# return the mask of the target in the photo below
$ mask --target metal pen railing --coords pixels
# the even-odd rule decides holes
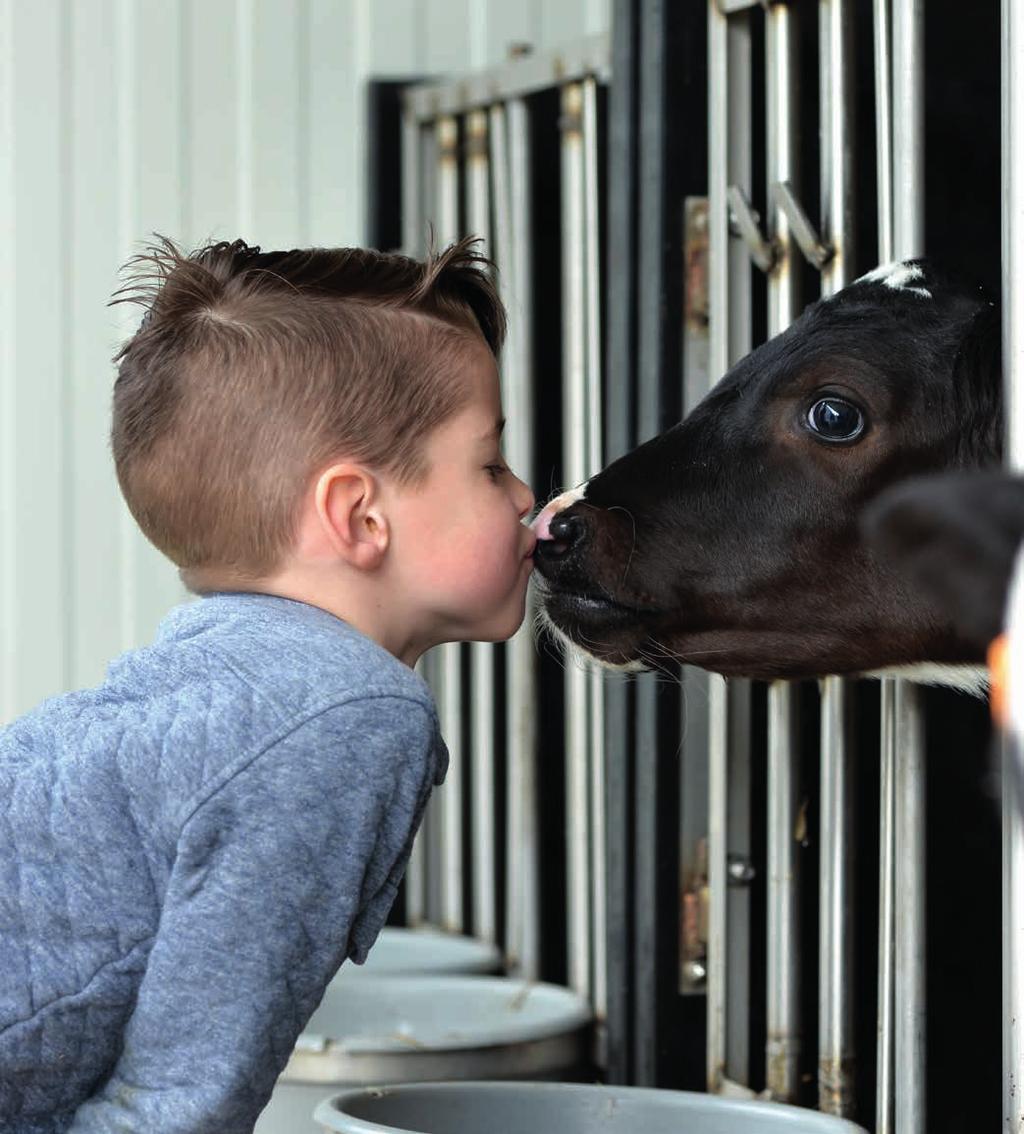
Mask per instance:
[[[564,434],[562,440],[563,479],[577,484],[599,469],[602,461],[598,149],[598,84],[608,79],[608,37],[597,35],[549,56],[530,56],[460,81],[410,88],[405,98],[403,148],[405,167],[411,174],[403,188],[405,244],[409,252],[421,254],[428,225],[440,247],[466,233],[483,237],[498,269],[497,283],[510,314],[509,335],[501,362],[503,396],[508,422],[505,447],[510,466],[530,478],[535,462],[534,426],[539,396],[533,374],[534,239],[532,204],[534,96],[560,91],[561,202],[563,382]],[[536,979],[541,969],[541,901],[538,763],[545,741],[537,729],[538,656],[528,610],[527,625],[505,646],[504,684],[498,688],[494,646],[440,646],[424,667],[436,693],[450,756],[449,773],[414,848],[406,883],[409,920],[437,919],[443,927],[494,940],[498,933],[497,894],[505,892],[503,949],[509,970]],[[567,965],[570,985],[591,998],[600,1018],[606,994],[602,679],[599,673],[570,666],[565,679]],[[506,776],[500,791],[496,776],[498,742],[505,750]],[[505,831],[504,876],[498,878],[498,828]],[[500,698],[506,724],[504,737],[496,734]],[[430,879],[431,863],[439,865],[439,879]],[[473,880],[467,904],[466,875]]]
[[[737,318],[730,301],[740,269],[729,259],[730,231],[741,237],[744,254],[767,275],[768,335],[780,332],[798,314],[794,265],[796,246],[820,272],[823,295],[850,283],[853,275],[853,65],[850,6],[842,0],[824,0],[819,6],[819,105],[821,121],[821,237],[815,232],[796,197],[798,174],[791,149],[799,91],[793,44],[795,9],[785,3],[770,3],[764,15],[766,107],[767,230],[763,233],[730,147],[751,100],[730,98],[737,58],[730,35],[734,27],[747,35],[752,3],[712,0],[709,5],[709,159],[711,378],[717,380],[736,356],[728,347]],[[922,720],[915,686],[885,680],[882,693],[877,1129],[909,1134],[924,1129],[924,885]],[[852,1114],[857,1056],[854,1049],[855,959],[853,951],[852,685],[832,677],[821,682],[820,790],[818,1106],[836,1115]],[[798,713],[793,686],[774,682],[768,692],[768,811],[766,1083],[772,1098],[796,1099],[800,1044],[800,995],[805,967],[800,956],[800,882],[795,836],[799,790]],[[875,2],[876,117],[880,250],[882,257],[920,255],[923,229],[922,16],[915,0],[896,0],[891,31],[886,0]],[[730,763],[729,696],[717,681],[712,687],[709,867],[711,895],[708,977],[708,1081],[712,1090],[736,1089],[726,1072],[729,1029],[744,1026],[741,1013],[727,1011],[732,974],[727,969],[728,770]],[[892,83],[898,82],[901,113],[894,122]],[[896,883],[908,901],[892,901]]]
[[[1006,448],[1009,465],[1018,470],[1024,465],[1024,254],[1024,8],[1013,0],[1003,0],[1001,8],[1002,74],[1002,336],[1006,406]],[[1006,1131],[1024,1130],[1024,1101],[1021,1090],[1024,1079],[1024,820],[1017,792],[1007,788],[1018,774],[1009,743],[1003,749],[1002,871],[1003,945],[1003,1126]]]
[[[861,1067],[876,1063],[875,1134],[921,1134],[926,1129],[924,724],[916,685],[886,678],[880,688],[879,789],[878,990],[856,986],[855,944],[871,948],[854,928],[874,911],[854,908],[853,866],[858,850],[853,813],[855,771],[854,682],[830,678],[820,683],[818,891],[817,987],[807,989],[814,956],[801,955],[800,909],[808,896],[795,835],[802,810],[800,716],[795,687],[779,682],[768,691],[766,939],[756,940],[749,894],[738,883],[750,845],[750,686],[712,676],[708,681],[708,766],[707,1085],[713,1092],[753,1092],[748,1069],[763,1038],[766,1086],[775,1099],[807,1098],[798,1070],[817,1063],[817,1106],[836,1115],[853,1114]],[[502,369],[510,464],[525,471],[535,466],[537,410],[552,393],[535,381],[533,171],[537,93],[558,91],[561,282],[563,482],[582,482],[602,464],[597,125],[599,85],[607,78],[608,43],[595,40],[571,50],[411,93],[406,101],[405,233],[408,250],[421,252],[426,224],[433,221],[440,244],[470,229],[488,237],[511,320]],[[497,685],[492,649],[451,647],[431,663],[454,769],[415,849],[407,884],[410,921],[429,918],[488,937],[504,921],[504,952],[513,970],[535,978],[541,971],[542,877],[537,768],[551,745],[566,759],[565,964],[570,984],[591,997],[600,1018],[606,998],[603,678],[569,664],[564,680],[565,736],[540,736],[536,715],[539,662],[527,629],[505,647],[504,685]],[[821,0],[817,12],[820,122],[796,122],[800,96],[794,44],[798,5],[750,0],[708,0],[708,219],[709,377],[713,383],[754,345],[756,271],[765,272],[769,335],[782,330],[799,312],[800,255],[818,269],[823,295],[845,286],[855,274],[852,0]],[[878,262],[921,254],[924,233],[923,0],[873,0],[873,42],[860,41],[874,60]],[[1003,0],[1004,142],[1004,334],[1011,461],[1024,464],[1024,400],[1013,395],[1024,360],[1024,11]],[[1004,1114],[1010,1129],[1023,1128],[1018,1084],[1024,1083],[1024,896],[1024,824],[1009,809],[1004,816]],[[797,127],[820,131],[820,237],[803,211],[794,141]],[[752,1036],[749,1011],[751,951],[765,954],[765,1036]],[[754,58],[763,26],[765,121],[752,123]],[[753,211],[754,143],[765,136],[764,223]],[[856,1051],[857,1024],[878,1005],[876,1051]],[[463,846],[461,771],[470,773],[469,843]],[[818,1034],[801,1034],[808,996],[817,993]],[[463,925],[465,858],[471,847],[473,884]],[[499,830],[505,830],[504,877],[494,852]],[[505,747],[506,781],[498,783],[495,760]],[[498,701],[504,703],[506,733],[495,734]],[[464,657],[473,702],[462,703]],[[503,918],[493,903],[504,890]]]

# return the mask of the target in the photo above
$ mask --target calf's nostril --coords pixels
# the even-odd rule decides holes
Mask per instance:
[[[584,521],[578,514],[570,514],[560,513],[551,519],[549,527],[550,538],[560,544],[565,545],[565,550],[569,549],[582,538],[584,531]]]

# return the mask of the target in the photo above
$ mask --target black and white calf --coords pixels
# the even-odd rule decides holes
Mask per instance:
[[[1001,385],[998,310],[979,290],[960,286],[923,260],[876,269],[830,298],[811,304],[790,328],[739,361],[683,422],[616,461],[584,485],[549,502],[534,522],[539,540],[536,556],[546,620],[561,637],[606,665],[645,668],[669,657],[728,675],[771,679],[888,671],[973,687],[985,654],[935,593],[916,585],[864,540],[860,519],[884,489],[915,475],[996,465],[1000,459]]]

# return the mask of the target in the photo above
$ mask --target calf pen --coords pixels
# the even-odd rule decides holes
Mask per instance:
[[[445,646],[426,661],[452,756],[448,781],[432,805],[403,889],[406,921],[432,923],[500,944],[512,973],[567,983],[590,998],[598,1021],[592,1060],[606,1081],[765,1096],[853,1118],[880,1134],[991,1128],[1024,1129],[1024,1043],[1024,825],[1012,810],[999,817],[983,706],[906,682],[731,683],[687,667],[630,679],[562,664],[553,646],[537,643],[529,623],[508,645]],[[703,6],[617,0],[613,33],[483,73],[405,90],[401,146],[403,246],[413,255],[469,232],[483,237],[511,317],[502,364],[509,462],[539,493],[576,483],[685,414],[740,356],[794,319],[803,303],[839,288],[876,264],[928,252],[996,285],[1002,280],[1010,460],[1024,463],[1024,180],[1024,9],[1010,0],[979,2],[969,21],[919,0],[715,1]]]

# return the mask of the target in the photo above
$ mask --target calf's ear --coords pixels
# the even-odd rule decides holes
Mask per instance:
[[[882,493],[865,512],[861,525],[869,547],[912,585],[920,588],[947,614],[959,633],[981,651],[1002,631],[1007,593],[1015,559],[1024,536],[1024,478],[1000,472],[975,472],[910,479]]]
[[[964,320],[962,332],[956,348],[952,371],[952,388],[954,404],[956,450],[953,454],[953,464],[963,468],[982,467],[996,463],[1001,459],[1003,434],[1003,394],[1001,320],[998,307],[987,301],[979,301],[972,314]]]

